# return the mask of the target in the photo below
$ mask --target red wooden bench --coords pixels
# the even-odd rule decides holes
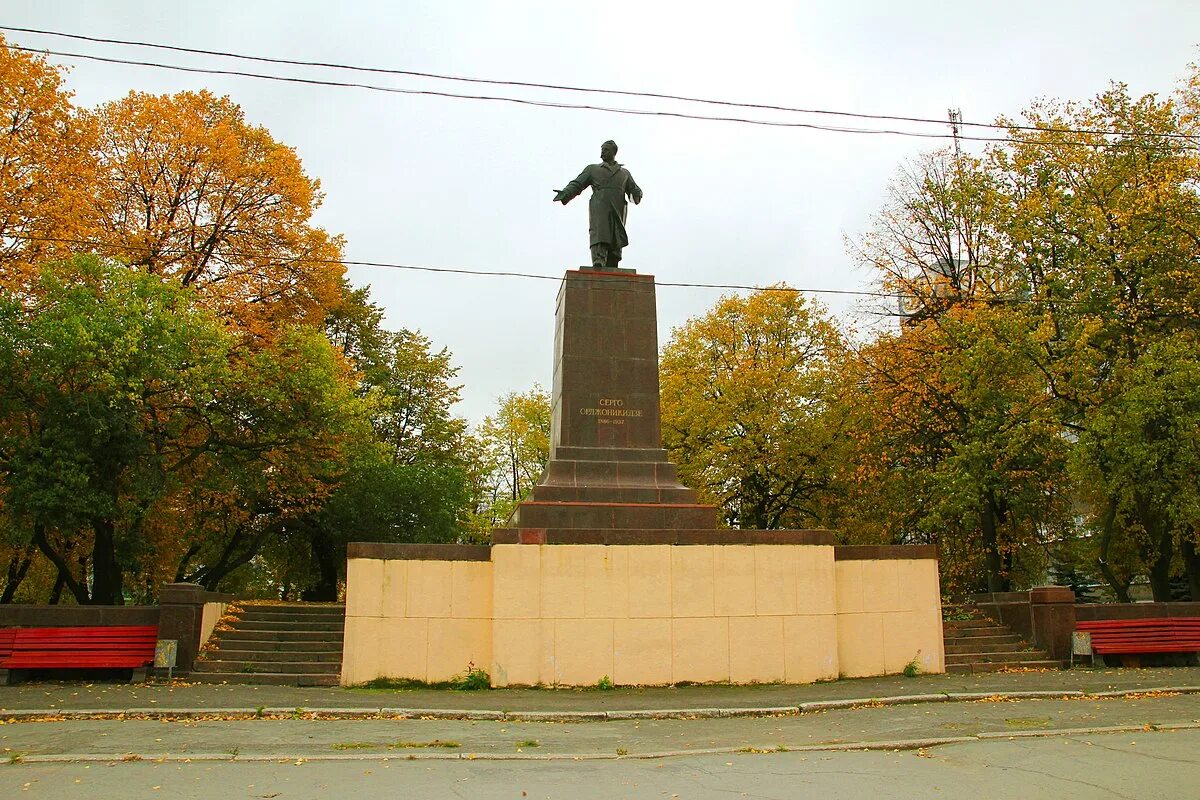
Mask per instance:
[[[83,669],[128,668],[140,670],[154,662],[158,630],[156,626],[110,626],[96,627],[17,628],[0,631],[0,669]],[[6,654],[4,648],[4,636],[10,637],[11,643]]]
[[[0,661],[11,655],[14,637],[15,637],[15,629],[0,629]]]
[[[1102,655],[1115,654],[1175,653],[1200,652],[1200,618],[1172,617],[1158,618],[1078,621],[1075,630],[1090,633],[1092,652]]]

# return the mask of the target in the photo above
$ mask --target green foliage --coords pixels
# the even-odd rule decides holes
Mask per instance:
[[[662,432],[664,445],[679,466],[682,482],[699,489],[707,500],[719,504],[729,526],[757,529],[810,526],[821,518],[839,459],[841,408],[831,403],[843,342],[823,309],[782,285],[747,297],[725,296],[706,315],[690,320],[674,331],[661,356]]]
[[[452,688],[462,691],[477,691],[491,689],[490,675],[487,671],[468,663],[467,669],[463,674],[454,676],[450,682]]]
[[[596,682],[596,689],[603,691],[613,690],[616,687],[612,680],[608,675],[604,675]]]
[[[919,651],[913,659],[904,666],[902,673],[905,677],[912,678],[919,676],[921,674],[920,659]]]
[[[469,523],[473,535],[482,540],[490,529],[503,524],[539,478],[548,460],[551,413],[549,395],[537,385],[527,393],[512,393],[500,398],[496,412],[486,418],[467,446],[473,458],[470,474],[475,510]]]

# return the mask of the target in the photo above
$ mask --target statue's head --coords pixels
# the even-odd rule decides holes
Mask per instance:
[[[612,140],[606,140],[601,146],[601,159],[607,162],[611,161],[615,158],[618,148],[617,144]]]

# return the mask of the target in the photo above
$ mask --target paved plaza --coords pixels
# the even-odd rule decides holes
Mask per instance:
[[[852,680],[805,686],[700,687],[603,691],[501,690],[480,692],[362,690],[200,685],[32,684],[0,688],[0,742],[9,763],[0,768],[0,796],[155,798],[318,798],[349,793],[370,797],[749,797],[784,798],[822,791],[841,797],[980,796],[1062,797],[1178,797],[1200,777],[1200,668],[1135,670],[1087,670]]]

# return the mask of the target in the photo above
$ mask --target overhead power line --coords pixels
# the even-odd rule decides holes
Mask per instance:
[[[655,286],[678,288],[692,288],[822,295],[853,296],[892,300],[913,299],[913,293],[860,290],[795,287],[784,284],[761,285],[725,283],[677,282],[655,280]],[[344,259],[306,258],[295,260],[321,264],[351,266],[479,277],[494,277],[517,278],[561,282],[562,276],[499,270],[484,270],[450,267],[437,267],[376,261]],[[985,297],[974,298],[985,304],[1012,305],[1043,303],[1050,305],[1092,305],[1095,301],[1090,299],[1055,297],[1009,297],[993,295]],[[6,234],[4,238],[24,241],[69,244],[108,249],[118,249],[114,243],[95,240],[13,234]],[[1158,312],[1153,316],[1165,318],[1197,318],[1192,313]],[[164,255],[184,255],[195,251],[165,249],[158,252]],[[233,253],[229,255],[245,257],[246,254]],[[935,300],[940,299],[931,297],[924,299]]]
[[[352,88],[406,95],[429,96],[464,100],[495,101],[535,107],[595,111],[626,115],[675,118],[680,119],[737,123],[761,126],[807,129],[843,133],[895,135],[921,138],[938,139],[950,138],[949,134],[930,133],[887,129],[858,128],[739,117],[724,117],[658,110],[633,109],[537,100],[497,95],[474,95],[433,90],[410,89],[344,81],[336,81],[233,70],[186,66],[61,51],[47,50],[8,44],[9,49],[36,54],[43,54],[117,64],[157,68],[189,73],[245,77],[279,82],[341,88]],[[1008,140],[1001,137],[960,137],[971,141],[1004,142]]]
[[[945,120],[914,116],[877,114],[744,102],[656,92],[573,86],[560,84],[485,78],[331,62],[281,58],[142,41],[90,36],[60,31],[0,25],[0,30],[66,38],[79,41],[137,47],[271,64],[331,69],[485,85],[543,89],[569,92],[666,100],[725,107],[885,121],[906,122],[944,126]],[[1012,130],[1111,136],[1128,134],[1126,132],[1084,128],[1054,127],[963,121],[960,114],[955,123],[961,127],[1007,131]],[[1170,132],[1144,132],[1136,135],[1152,138],[1179,139],[1193,142],[1196,137]],[[955,135],[947,136],[939,134],[936,138],[963,138],[978,141],[996,141]],[[821,128],[843,132],[876,132],[856,129]],[[727,121],[745,121],[719,118],[702,117]],[[149,66],[147,62],[117,62],[142,64]],[[469,99],[506,99],[472,97]],[[90,56],[72,55],[83,59]]]
[[[560,282],[561,276],[511,271],[487,270],[402,264],[388,262],[344,259],[306,258],[300,260],[321,264],[355,266],[483,277],[509,277]],[[894,299],[907,295],[860,290],[802,288],[787,286],[760,286],[744,284],[731,284],[655,281],[656,286],[757,291],[780,291],[804,293],[873,297]],[[116,243],[96,240],[16,234],[6,234],[3,238],[25,241],[77,245],[111,250],[120,248]],[[157,252],[163,255],[185,255],[195,251],[164,249]]]

